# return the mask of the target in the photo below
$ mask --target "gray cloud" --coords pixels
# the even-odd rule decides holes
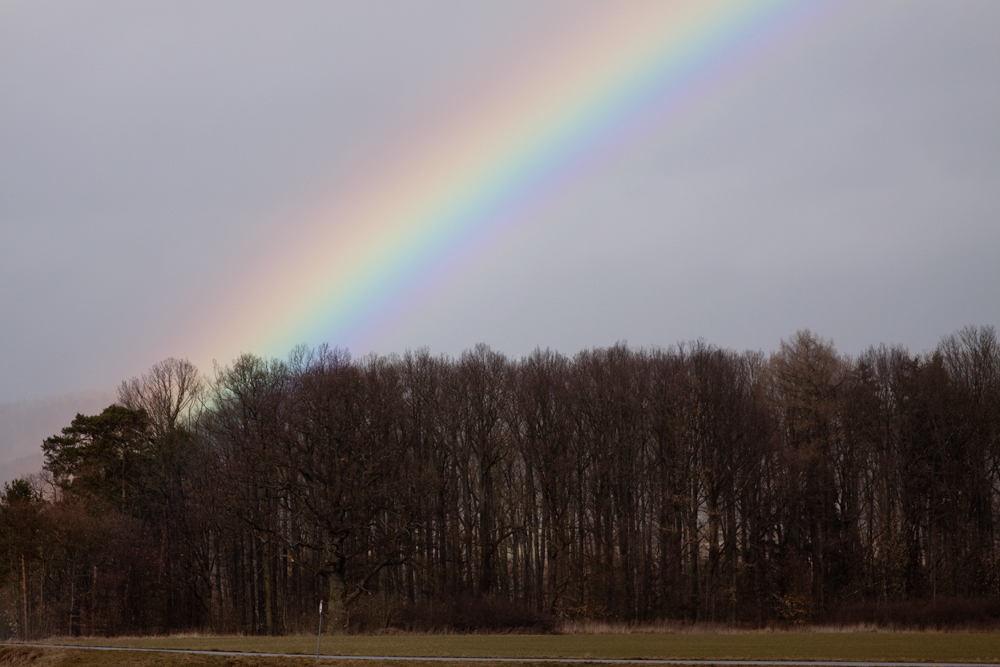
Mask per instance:
[[[643,346],[701,337],[721,345],[770,349],[798,328],[811,327],[852,353],[884,340],[924,350],[957,327],[1000,320],[1000,222],[1000,79],[999,6],[986,2],[846,5],[835,27],[769,58],[752,76],[720,90],[692,116],[666,121],[525,222],[453,285],[421,303],[373,346],[384,353],[422,345],[453,354],[482,340],[516,355],[542,344],[567,352],[624,339]],[[211,286],[262,257],[286,230],[281,212],[374,169],[399,145],[506,71],[512,61],[571,19],[578,3],[108,3],[29,3],[0,7],[0,259],[0,401],[114,385],[166,356],[189,354],[172,346],[178,323],[222,297]]]

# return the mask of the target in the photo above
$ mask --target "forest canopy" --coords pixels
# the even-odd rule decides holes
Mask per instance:
[[[818,335],[800,330],[770,355],[721,349],[703,341],[661,349],[632,349],[623,344],[566,356],[544,349],[515,360],[482,344],[456,358],[431,356],[427,351],[355,359],[339,348],[295,349],[285,361],[246,354],[206,378],[187,361],[168,359],[120,386],[116,403],[97,415],[81,415],[44,442],[45,473],[5,485],[0,501],[0,634],[28,638],[52,635],[151,633],[187,630],[272,634],[313,630],[318,600],[325,600],[336,626],[355,628],[546,628],[560,619],[731,623],[746,626],[879,619],[879,610],[940,601],[1000,619],[1000,346],[992,326],[962,328],[925,355],[882,344],[850,359]]]

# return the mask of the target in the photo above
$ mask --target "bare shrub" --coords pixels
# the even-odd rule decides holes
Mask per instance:
[[[869,625],[886,629],[953,630],[983,630],[1000,628],[1000,600],[990,599],[975,599],[940,598],[933,600],[894,601],[878,604],[867,602],[844,605],[831,615],[829,622],[840,625]]]
[[[348,622],[348,631],[352,633],[366,633],[392,631],[417,632],[504,633],[516,632],[549,633],[555,632],[556,624],[553,618],[540,614],[527,606],[501,597],[464,595],[449,600],[400,605],[391,603],[374,596],[358,601],[352,608]]]

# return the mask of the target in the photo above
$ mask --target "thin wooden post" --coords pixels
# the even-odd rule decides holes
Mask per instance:
[[[320,600],[319,605],[319,625],[318,630],[317,643],[316,660],[318,661],[320,653],[320,648],[322,628],[323,615],[324,605],[322,600]]]

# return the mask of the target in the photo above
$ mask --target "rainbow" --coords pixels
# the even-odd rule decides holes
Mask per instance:
[[[557,193],[567,191],[580,176],[641,136],[645,129],[693,110],[723,81],[740,79],[770,47],[803,33],[802,26],[814,25],[826,4],[767,0],[699,0],[601,3],[590,7],[510,76],[398,150],[391,161],[347,190],[341,190],[290,226],[296,233],[282,243],[268,260],[237,279],[222,299],[226,305],[198,324],[200,358],[229,360],[242,351],[283,357],[297,343],[348,346],[358,352],[404,304],[419,303],[427,274],[457,258],[487,251],[491,242]]]

